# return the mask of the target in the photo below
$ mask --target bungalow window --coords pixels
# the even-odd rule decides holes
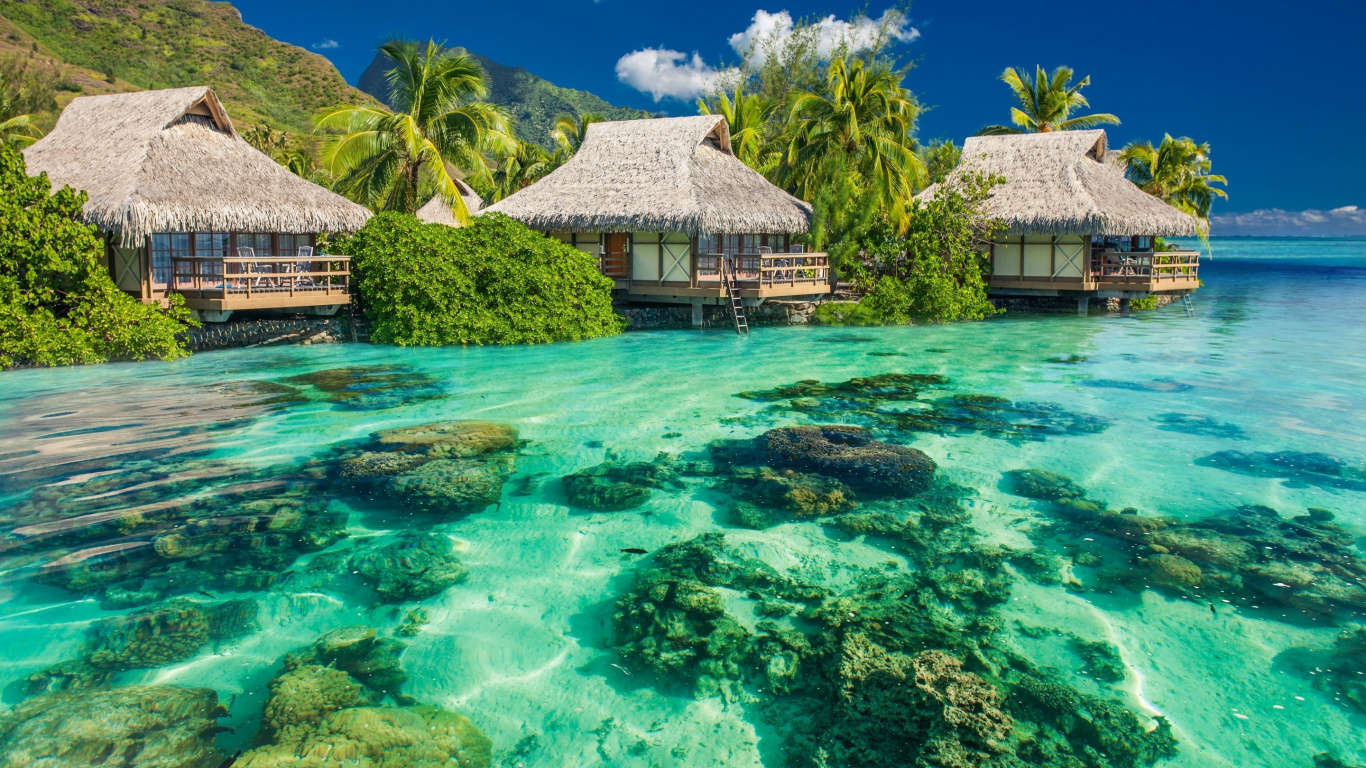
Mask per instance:
[[[298,246],[308,244],[308,235],[278,234],[279,257],[283,259],[289,259],[297,256],[297,250]]]
[[[698,237],[698,249],[700,254],[719,254],[721,246],[720,237],[714,234],[703,234]]]
[[[746,254],[757,254],[762,241],[762,236],[757,234],[746,234],[742,236],[742,252]]]
[[[190,234],[186,232],[174,232],[172,233],[156,233],[152,235],[151,257],[152,261],[152,280],[154,285],[165,286],[169,283],[171,277],[173,260],[189,258],[191,254]]]
[[[270,233],[238,233],[237,238],[237,248],[252,248],[254,256],[259,259],[272,259],[274,254],[273,237]]]
[[[199,259],[220,259],[230,256],[230,235],[226,233],[195,233],[195,256]],[[224,274],[223,261],[199,261],[192,264],[188,264],[180,268],[176,274],[183,274],[205,276],[220,276]]]

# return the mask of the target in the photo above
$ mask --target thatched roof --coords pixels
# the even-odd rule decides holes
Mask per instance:
[[[1193,236],[1200,233],[1194,218],[1146,193],[1126,178],[1117,157],[1107,155],[1104,130],[1086,130],[967,138],[963,147],[961,163],[946,183],[967,172],[982,172],[1004,176],[1005,183],[991,190],[987,213],[1005,221],[1012,235],[1112,235]],[[917,196],[927,200],[937,192],[938,184]]]
[[[459,226],[450,205],[438,194],[416,211],[416,216],[425,223],[435,223],[455,227]],[[472,216],[476,214],[483,209],[482,199],[463,181],[455,179],[455,183],[465,204],[468,211]]]
[[[502,213],[540,231],[612,232],[661,231],[688,233],[799,233],[808,231],[812,207],[775,186],[735,157],[731,150],[727,124],[722,116],[704,116],[601,122],[589,126],[582,146],[573,158],[540,181],[489,207],[488,211]]]
[[[365,208],[293,174],[240,138],[214,92],[206,86],[80,97],[70,102],[51,133],[24,151],[29,173],[46,172],[55,186],[67,185],[88,192],[83,218],[106,233],[118,233],[122,246],[141,245],[150,233],[167,231],[316,233],[323,232],[348,233],[360,228],[372,214]]]

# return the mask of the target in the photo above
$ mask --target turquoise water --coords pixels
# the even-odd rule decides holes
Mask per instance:
[[[1010,594],[993,612],[1000,643],[1089,696],[1120,703],[1152,728],[1165,717],[1179,746],[1171,766],[1305,766],[1323,751],[1366,763],[1366,712],[1325,679],[1338,632],[1363,622],[1366,605],[1344,596],[1330,612],[1256,599],[1231,588],[1207,599],[1199,591],[1102,580],[1077,557],[1076,547],[1093,549],[1107,567],[1133,570],[1130,554],[1100,532],[1049,533],[1040,528],[1061,518],[1051,505],[1013,493],[1002,472],[1033,467],[1067,475],[1105,506],[1190,522],[1261,504],[1289,518],[1313,507],[1331,510],[1347,533],[1346,552],[1361,559],[1366,522],[1366,240],[1216,240],[1193,306],[1118,316],[1004,318],[983,323],[883,329],[761,328],[746,340],[725,332],[653,332],[547,347],[415,350],[347,345],[214,352],[177,362],[9,372],[0,377],[0,678],[5,708],[25,701],[28,676],[85,653],[102,622],[168,600],[255,600],[257,627],[231,638],[214,638],[156,667],[113,670],[102,683],[209,687],[228,708],[215,746],[226,755],[251,747],[281,658],[332,629],[361,624],[392,635],[415,607],[425,609],[427,622],[402,636],[403,696],[465,715],[492,740],[493,765],[710,765],[778,767],[794,748],[803,721],[745,677],[747,690],[719,696],[640,667],[616,648],[612,605],[665,546],[723,530],[729,547],[802,582],[837,592],[870,571],[917,568],[915,558],[877,535],[843,535],[825,520],[786,518],[764,529],[735,526],[727,485],[684,472],[632,510],[594,511],[569,506],[561,477],[602,463],[651,462],[662,452],[696,460],[713,441],[750,439],[783,425],[844,422],[834,414],[736,395],[812,379],[830,383],[886,373],[940,374],[949,380],[919,400],[973,393],[1044,405],[1042,434],[942,426],[926,431],[874,425],[876,437],[920,449],[938,464],[938,480],[966,488],[967,526],[979,544],[1068,555],[1061,582],[1006,563]],[[390,494],[297,479],[324,476],[340,455],[381,429],[476,419],[513,426],[522,442],[496,503],[469,515],[414,511]],[[256,567],[270,582],[224,584],[203,574],[138,581],[154,537],[241,513],[234,502],[301,488],[312,515],[326,509],[344,528]],[[380,546],[415,530],[449,538],[467,577],[430,595],[383,603],[358,567],[328,565],[327,555]],[[396,387],[353,399],[291,377],[359,366],[383,366]],[[1237,465],[1206,458],[1227,451],[1332,455],[1339,463]],[[1101,680],[1077,653],[1078,641],[1108,644],[1123,662],[1117,679]],[[232,538],[226,528],[194,540],[228,543],[215,568],[231,568],[268,538]],[[754,632],[754,606],[742,590],[720,589],[728,612]],[[97,563],[86,582],[68,576],[71,562]]]

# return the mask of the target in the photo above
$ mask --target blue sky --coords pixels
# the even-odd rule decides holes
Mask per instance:
[[[1110,130],[1112,145],[1139,138],[1160,139],[1164,131],[1211,142],[1215,171],[1230,177],[1230,200],[1218,207],[1225,212],[1278,208],[1293,211],[1366,207],[1366,155],[1359,147],[1366,118],[1366,91],[1360,76],[1366,69],[1366,3],[1344,0],[1310,0],[1294,4],[1259,2],[1106,2],[1059,0],[1043,3],[921,0],[910,7],[911,26],[898,50],[917,65],[905,82],[930,109],[921,119],[921,137],[962,139],[984,124],[1007,121],[1010,101],[1006,87],[995,79],[1004,67],[1065,64],[1093,78],[1087,94],[1095,111],[1114,112],[1125,122]],[[758,13],[850,18],[858,3],[696,0],[669,3],[634,0],[561,0],[464,3],[399,0],[377,3],[352,0],[234,0],[246,21],[273,36],[324,53],[353,84],[384,37],[397,34],[458,44],[507,65],[521,66],[560,85],[590,90],[612,102],[677,114],[692,113],[691,104],[665,97],[662,102],[618,79],[618,62],[635,51],[663,49],[684,54],[684,71],[666,70],[655,90],[676,90],[691,74],[735,60],[728,38],[751,27]],[[886,5],[869,5],[868,13],[880,16]],[[639,67],[626,69],[641,84]]]

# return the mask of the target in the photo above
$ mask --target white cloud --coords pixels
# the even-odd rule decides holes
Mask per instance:
[[[644,48],[621,57],[616,64],[617,79],[636,89],[649,94],[658,102],[665,98],[688,100],[696,98],[713,89],[716,84],[738,70],[732,69],[718,70],[705,62],[697,52],[690,54],[664,48]],[[888,9],[879,20],[863,17],[852,22],[837,19],[833,14],[814,23],[818,55],[828,59],[841,45],[853,50],[864,50],[876,43],[884,33],[891,41],[911,42],[921,35],[903,14]],[[794,24],[791,14],[784,10],[776,13],[758,10],[746,30],[728,37],[728,43],[740,56],[753,47],[756,62],[762,62],[767,49],[791,37]]]
[[[1288,211],[1281,209],[1262,209],[1245,213],[1234,213],[1211,216],[1211,233],[1217,236],[1349,236],[1366,235],[1366,211],[1354,205],[1348,205],[1326,211],[1313,209],[1300,211]]]
[[[624,55],[616,64],[616,72],[620,81],[640,91],[650,94],[657,103],[665,97],[685,100],[696,98],[711,88],[718,75],[718,71],[706,64],[696,52],[691,55],[672,50],[656,48],[647,48]]]
[[[329,38],[322,41],[311,44],[310,48],[317,50],[337,49],[341,47],[338,41]]]
[[[833,14],[814,23],[818,53],[823,58],[829,58],[834,51],[843,45],[854,51],[869,49],[885,34],[892,41],[910,43],[920,36],[919,31],[910,25],[909,19],[899,11],[887,10],[880,19],[861,17],[852,22],[837,19]],[[767,47],[779,45],[792,35],[794,20],[788,11],[772,13],[759,9],[746,30],[732,35],[728,39],[730,46],[741,55],[753,48],[756,62],[762,63]]]

